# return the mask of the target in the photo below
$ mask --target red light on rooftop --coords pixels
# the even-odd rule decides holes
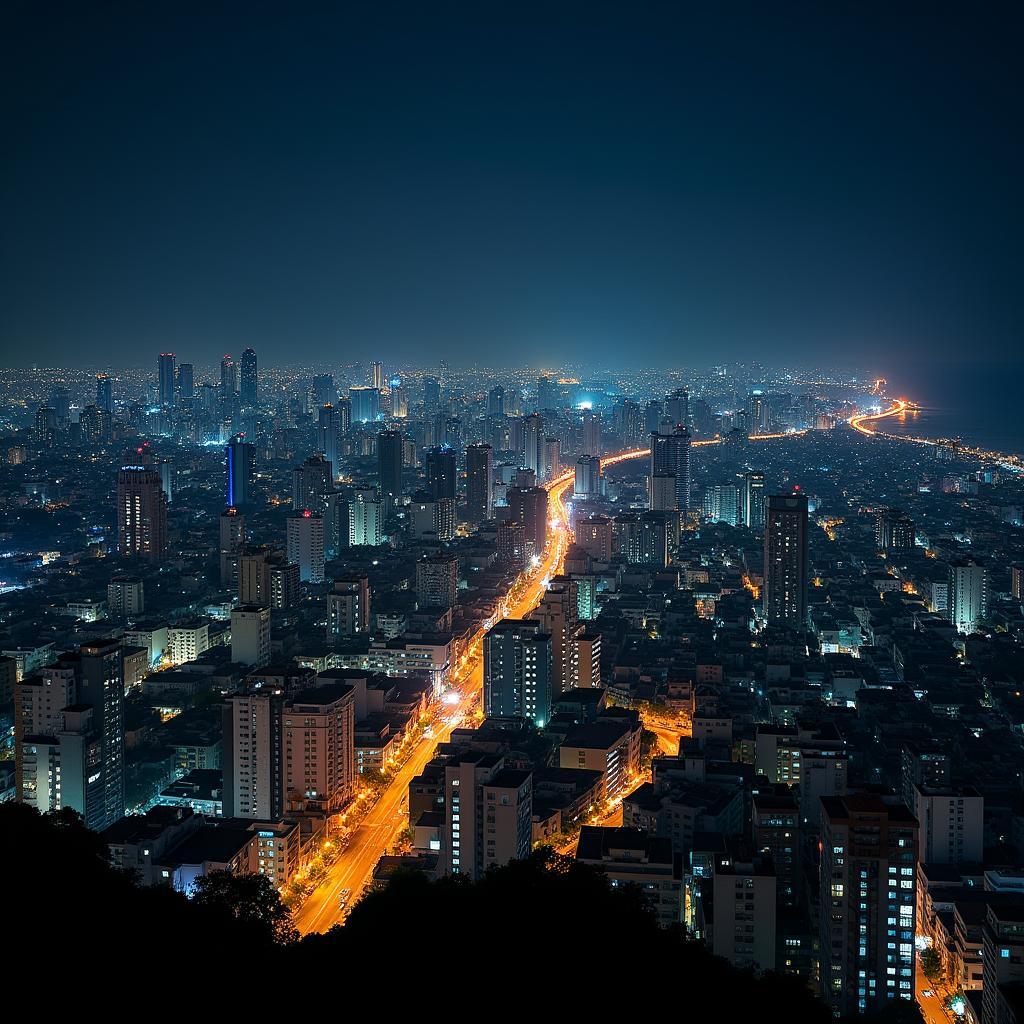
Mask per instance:
[[[303,511],[303,517],[306,518],[311,518],[312,514],[310,510],[307,509]]]

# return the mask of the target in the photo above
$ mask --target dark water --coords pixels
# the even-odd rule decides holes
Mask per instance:
[[[961,364],[931,365],[924,364],[894,369],[887,373],[888,394],[918,402],[924,407],[921,412],[907,416],[904,421],[886,420],[882,429],[892,433],[904,433],[925,437],[958,437],[970,444],[1006,453],[1024,455],[1024,364]]]

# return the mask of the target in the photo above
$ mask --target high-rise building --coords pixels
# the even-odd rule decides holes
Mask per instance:
[[[575,647],[573,662],[576,674],[572,683],[573,687],[594,688],[602,688],[601,659],[602,635],[599,631],[577,631],[572,640]]]
[[[984,798],[974,787],[933,789],[923,786],[914,786],[914,808],[919,827],[919,860],[927,864],[948,864],[981,863],[983,858],[984,820]]]
[[[383,364],[379,361],[375,361],[371,363],[370,386],[379,391],[383,389],[384,385],[384,377]]]
[[[321,407],[328,405],[334,405],[337,401],[337,392],[335,387],[333,374],[318,374],[313,376],[312,383],[316,406]]]
[[[764,548],[764,587],[763,608],[768,624],[799,631],[805,628],[807,615],[808,559],[808,509],[806,496],[801,494],[768,496],[767,503]]]
[[[544,426],[542,417],[535,413],[523,418],[523,467],[532,470],[540,481],[544,479],[543,450]]]
[[[369,632],[371,619],[371,594],[368,576],[364,574],[354,574],[335,581],[333,590],[328,596],[328,640]]]
[[[543,440],[541,458],[543,470],[542,476],[544,481],[552,481],[561,475],[561,445],[559,439],[554,437],[547,437]]]
[[[403,436],[399,431],[382,431],[378,436],[377,446],[378,462],[378,473],[381,493],[384,497],[397,498],[402,492],[402,462]]]
[[[880,551],[901,550],[908,550],[914,548],[916,537],[916,528],[913,520],[899,509],[884,509],[877,514],[876,521],[876,544]]]
[[[236,508],[230,507],[221,512],[219,530],[220,582],[222,587],[234,589],[237,585],[238,577],[238,562],[239,554],[246,541],[246,531],[245,516]]]
[[[314,687],[289,698],[284,711],[284,728],[285,767],[283,778],[286,804],[289,811],[301,811],[321,818],[338,813],[355,794],[355,688],[341,682]]]
[[[113,414],[112,379],[109,375],[103,373],[96,374],[96,405],[98,409],[109,414]]]
[[[503,417],[505,414],[505,393],[504,388],[500,386],[496,386],[490,390],[487,400],[486,411],[486,415],[490,417]]]
[[[574,643],[577,633],[582,631],[578,622],[578,607],[577,584],[572,578],[559,576],[554,578],[532,614],[542,632],[550,636],[552,654],[551,689],[556,696],[575,685],[577,670],[575,660],[578,650]]]
[[[602,418],[600,412],[588,410],[583,412],[582,421],[582,441],[581,454],[587,456],[599,456],[603,453],[602,438]]]
[[[776,895],[779,905],[794,906],[798,903],[803,880],[801,869],[801,822],[796,796],[786,785],[760,787],[752,796],[752,835],[754,850],[771,856],[776,878]]]
[[[990,902],[986,908],[982,929],[982,942],[979,954],[983,969],[981,986],[982,1004],[979,1024],[1010,1024],[1018,1019],[1019,1005],[1017,995],[1024,980],[1024,908],[1017,899],[1006,902]]]
[[[351,403],[351,418],[353,423],[361,423],[376,422],[379,417],[380,393],[377,388],[365,386],[354,386],[349,388],[349,399]]]
[[[426,457],[427,487],[433,500],[444,498],[455,499],[456,495],[456,457],[454,451],[439,446],[428,450]]]
[[[324,520],[322,515],[307,509],[289,516],[287,520],[287,557],[289,562],[299,566],[300,580],[304,582],[323,583],[325,578]]]
[[[444,768],[444,819],[439,870],[443,874],[462,874],[477,880],[491,867],[528,856],[532,837],[532,772],[505,767],[503,756],[470,750],[453,756]]]
[[[241,358],[240,377],[240,399],[244,408],[256,408],[258,404],[258,366],[256,353],[250,346],[243,351]]]
[[[691,470],[691,442],[689,433],[682,427],[676,427],[671,434],[653,433],[650,436],[651,447],[650,470],[651,477],[662,472],[674,473],[676,477],[677,498],[679,511],[686,512],[690,510]]]
[[[177,400],[179,405],[190,403],[195,394],[194,371],[193,363],[180,363],[177,369]]]
[[[765,522],[765,478],[763,472],[751,471],[744,474],[743,480],[742,503],[742,525],[751,529],[760,530],[764,528]]]
[[[324,455],[317,453],[308,458],[292,471],[292,506],[296,509],[305,509],[322,514],[326,511],[328,495],[333,492],[333,474],[332,465]]]
[[[548,498],[547,491],[538,487],[527,487],[523,488],[513,488],[508,491],[508,501],[511,508],[511,519],[523,524],[528,557],[540,557],[544,551],[547,535],[547,512]]]
[[[481,523],[493,518],[493,452],[490,444],[470,444],[466,449],[467,482],[466,487],[467,520],[473,523]]]
[[[556,381],[554,377],[544,374],[538,380],[537,388],[538,394],[537,408],[540,410],[557,409],[557,390]]]
[[[225,354],[221,359],[220,380],[220,394],[222,399],[230,398],[238,394],[238,368],[231,354]]]
[[[416,563],[416,590],[417,604],[419,608],[452,608],[456,603],[458,587],[458,557],[454,554],[439,554],[424,558]]]
[[[578,457],[575,464],[574,483],[574,496],[585,498],[600,496],[603,490],[602,481],[601,461],[598,456],[585,454]]]
[[[223,811],[225,817],[237,817],[276,822],[282,818],[285,769],[284,718],[284,697],[282,693],[269,688],[228,696],[223,705],[222,729]]]
[[[913,1000],[918,823],[903,803],[887,802],[877,795],[823,796],[821,816],[820,908],[821,994],[837,1016],[869,1013],[883,1008],[894,999]]]
[[[133,576],[117,575],[110,580],[107,587],[107,605],[109,614],[116,617],[134,618],[140,616],[144,611],[144,584],[141,578]]]
[[[428,376],[423,379],[423,395],[424,409],[427,415],[432,415],[438,412],[440,408],[440,383],[436,377]]]
[[[298,564],[288,561],[285,555],[266,546],[241,547],[236,557],[237,569],[237,590],[239,602],[244,605],[264,606],[276,610],[288,609],[297,605],[299,594],[300,570]]]
[[[257,667],[268,665],[271,659],[270,618],[270,607],[251,605],[239,605],[231,610],[231,662]]]
[[[674,426],[680,426],[689,431],[691,425],[690,416],[688,391],[684,388],[673,390],[666,398],[663,405],[663,415],[669,419]]]
[[[950,619],[957,631],[963,634],[972,633],[980,627],[988,615],[989,584],[987,567],[973,560],[958,560],[950,563],[948,602]]]
[[[167,502],[160,475],[152,466],[142,464],[121,466],[118,475],[117,517],[118,523],[118,549],[121,554],[156,560],[163,558],[167,547]]]
[[[159,402],[162,408],[169,409],[173,408],[175,404],[175,354],[171,352],[167,352],[159,354],[158,367]]]
[[[670,471],[659,471],[648,476],[648,489],[649,509],[659,511],[678,511],[678,501],[677,478],[675,473]]]
[[[383,518],[381,498],[374,488],[360,488],[355,491],[349,501],[348,534],[348,546],[380,546],[383,541]]]
[[[89,829],[102,830],[123,817],[125,804],[123,655],[120,640],[105,639],[82,645],[78,651],[61,654],[55,663],[17,683],[15,695],[16,797],[43,812],[70,807],[82,814]]]
[[[252,491],[255,474],[255,446],[245,441],[243,435],[235,435],[226,447],[226,503],[228,507],[244,508],[252,503],[253,497]]]
[[[325,405],[318,411],[317,438],[318,451],[330,462],[335,479],[339,474],[340,461],[342,452],[341,447],[341,440],[343,432],[342,416],[338,407],[333,405]]]
[[[526,567],[527,558],[525,525],[515,520],[504,520],[498,523],[497,540],[497,562],[520,570]]]
[[[552,675],[554,671],[552,637],[543,631],[537,619],[502,619],[484,635],[484,710],[487,717],[522,717],[541,727],[549,720],[553,695]]]
[[[741,508],[742,496],[740,489],[733,484],[719,484],[707,488],[704,497],[704,506],[703,510],[705,518],[714,523],[722,523],[732,526],[740,525],[742,514]]]
[[[1020,602],[1024,601],[1024,565],[1020,564],[1015,564],[1011,566],[1011,595],[1014,600]]]
[[[713,910],[710,927],[713,953],[727,960],[737,968],[772,972],[776,966],[776,925],[777,879],[771,859],[745,849],[745,844],[734,843],[737,849],[731,849],[716,858],[712,888]]]

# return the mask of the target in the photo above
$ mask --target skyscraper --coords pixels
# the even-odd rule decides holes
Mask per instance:
[[[650,510],[665,511],[678,511],[678,501],[677,478],[675,473],[670,471],[659,471],[648,476],[648,502]]]
[[[113,414],[112,384],[113,382],[111,377],[103,372],[96,375],[96,405],[98,409],[109,414]]]
[[[175,406],[175,354],[171,352],[160,353],[158,362],[159,380],[159,402],[162,408],[169,409]]]
[[[587,498],[599,496],[602,492],[601,459],[593,455],[582,455],[576,459],[574,477],[574,496]]]
[[[555,409],[557,407],[556,386],[555,379],[551,376],[546,374],[539,377],[537,387],[538,393],[537,410]]]
[[[685,387],[673,391],[666,397],[663,408],[665,416],[669,418],[675,426],[681,426],[689,431],[690,426],[689,395]]]
[[[807,614],[808,558],[808,509],[806,496],[801,494],[768,496],[764,543],[764,589],[763,607],[768,624],[801,631],[805,626]]]
[[[240,375],[240,398],[243,406],[247,408],[255,408],[258,404],[258,368],[256,352],[248,346],[242,353]]]
[[[380,393],[378,389],[366,386],[354,386],[349,389],[349,399],[351,403],[351,418],[353,423],[364,423],[377,421],[379,414],[379,401]]]
[[[433,415],[440,409],[440,384],[436,377],[428,376],[423,379],[423,393],[424,409],[427,415]]]
[[[333,590],[328,596],[328,640],[369,632],[371,621],[371,592],[368,577],[364,574],[356,573],[335,581]]]
[[[489,444],[470,444],[466,450],[467,481],[466,487],[467,519],[473,523],[480,523],[493,518],[493,451]]]
[[[326,511],[328,495],[333,491],[332,469],[329,461],[321,454],[317,453],[308,458],[292,471],[292,505],[294,509],[307,509],[321,514]]]
[[[439,554],[424,558],[416,563],[416,587],[417,607],[422,608],[452,608],[456,603],[458,587],[458,557],[453,554]]]
[[[194,368],[192,363],[180,363],[177,369],[177,400],[178,404],[188,403],[193,399],[195,390],[194,379]]]
[[[436,447],[429,450],[426,457],[427,484],[432,500],[445,499],[456,499],[456,457],[454,451],[440,447]]]
[[[651,445],[650,472],[651,476],[664,472],[675,473],[676,481],[678,508],[681,512],[688,512],[690,508],[691,476],[691,445],[690,436],[684,427],[677,426],[671,434],[651,433],[650,438]]]
[[[381,494],[386,497],[395,498],[402,494],[402,462],[403,436],[399,431],[382,431],[378,436],[377,450],[378,458],[378,472]]]
[[[18,798],[42,811],[73,808],[83,815],[88,828],[101,831],[124,816],[125,796],[124,743],[124,689],[121,641],[105,639],[82,645],[78,651],[63,653],[37,677],[29,677],[18,683],[16,694],[16,765]]]
[[[379,391],[383,389],[384,385],[384,379],[383,364],[378,361],[373,361],[371,365],[370,383],[371,387]]]
[[[238,563],[239,553],[246,541],[245,518],[235,507],[229,507],[220,514],[219,529],[220,582],[222,587],[234,589],[237,585],[238,577]]]
[[[484,710],[487,717],[522,717],[542,727],[551,716],[553,657],[551,638],[536,619],[502,619],[484,635]]]
[[[318,374],[313,376],[312,381],[316,404],[321,407],[328,405],[334,405],[337,400],[337,394],[334,382],[333,374]]]
[[[820,934],[822,995],[837,1016],[876,1011],[895,999],[913,1000],[918,824],[904,804],[871,795],[821,797]]]
[[[228,507],[243,508],[252,502],[252,489],[255,472],[255,447],[245,441],[243,435],[237,435],[226,445],[226,503]]]
[[[973,633],[982,623],[988,614],[989,586],[987,567],[973,560],[958,560],[950,563],[949,576],[949,617],[958,632],[965,634]]]
[[[317,443],[318,449],[330,463],[334,477],[338,477],[340,470],[341,448],[341,439],[344,427],[338,407],[331,405],[321,407],[318,414],[317,437]]]
[[[752,529],[759,530],[764,528],[765,520],[765,478],[763,472],[751,471],[744,474],[742,497],[742,515],[743,525]]]
[[[287,558],[289,562],[299,566],[300,580],[304,582],[320,583],[324,581],[325,556],[324,551],[324,521],[322,515],[304,510],[289,516],[287,522]]]
[[[503,417],[505,413],[505,393],[504,388],[500,386],[496,386],[490,390],[487,400],[486,411],[487,415],[493,417]]]
[[[221,398],[230,398],[238,393],[238,382],[237,378],[238,368],[231,354],[225,354],[221,360],[220,383]]]
[[[547,510],[548,498],[547,491],[538,487],[509,489],[508,498],[513,520],[522,524],[524,528],[524,536],[528,557],[541,557],[545,546],[547,534]]]
[[[532,470],[536,475],[537,479],[543,480],[544,476],[543,453],[544,426],[542,417],[535,413],[523,418],[523,467]]]
[[[278,691],[263,689],[228,697],[223,706],[222,736],[223,802],[224,816],[276,821],[282,817],[285,763],[283,720],[284,696]]]
[[[121,554],[157,560],[165,556],[167,543],[167,503],[160,475],[152,466],[141,464],[125,464],[118,472],[118,549]]]
[[[602,452],[602,418],[599,412],[588,410],[583,412],[582,423],[582,442],[581,455],[600,456]]]
[[[532,615],[539,625],[541,631],[551,638],[552,663],[550,676],[552,692],[557,695],[573,686],[577,675],[575,660],[578,651],[574,643],[575,636],[578,631],[578,591],[576,581],[568,577],[560,576],[552,579],[550,587],[545,591]]]

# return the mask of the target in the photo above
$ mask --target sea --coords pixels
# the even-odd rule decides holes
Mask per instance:
[[[921,405],[921,411],[909,414],[901,422],[891,418],[879,426],[887,432],[932,438],[958,438],[971,445],[1003,453],[1024,456],[1024,363],[964,363],[930,364],[923,361],[917,365],[881,370],[888,382],[886,391],[889,396],[906,398]]]

